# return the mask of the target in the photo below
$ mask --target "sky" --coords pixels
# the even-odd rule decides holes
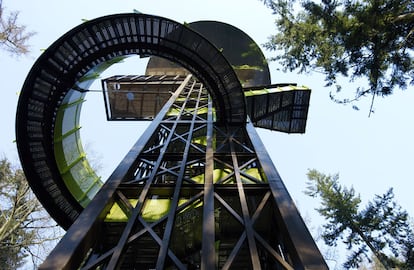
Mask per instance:
[[[412,117],[414,113],[414,91],[413,86],[404,91],[396,90],[392,96],[385,98],[377,97],[374,104],[375,113],[368,117],[370,97],[357,103],[359,111],[352,109],[352,105],[343,106],[332,102],[329,97],[329,91],[334,90],[324,87],[323,76],[315,73],[303,74],[292,72],[284,73],[278,63],[270,62],[272,83],[281,83],[292,82],[310,87],[312,91],[306,133],[301,135],[286,134],[265,130],[259,130],[259,134],[263,141],[290,193],[305,219],[310,221],[311,230],[323,222],[314,209],[318,206],[319,201],[304,195],[307,169],[316,169],[327,174],[339,174],[340,183],[348,187],[354,187],[364,203],[373,198],[375,194],[383,194],[392,186],[397,202],[414,218],[413,185],[414,127]],[[207,1],[191,0],[154,0],[150,1],[136,0],[93,0],[83,1],[79,0],[63,1],[41,0],[32,1],[22,0],[2,0],[7,12],[15,10],[20,11],[19,22],[27,26],[27,30],[36,32],[29,42],[31,46],[31,54],[22,57],[10,56],[6,51],[0,51],[0,79],[2,87],[0,102],[0,156],[6,156],[13,162],[18,162],[15,140],[15,115],[19,92],[31,67],[42,52],[46,48],[67,31],[80,24],[85,19],[92,19],[105,15],[132,12],[134,9],[144,13],[166,17],[182,23],[203,20],[215,20],[231,24],[242,30],[260,45],[264,44],[270,35],[275,33],[274,18],[271,11],[258,0],[211,0]],[[83,141],[93,157],[100,159],[102,176],[108,175],[130,148],[145,128],[148,123],[136,122],[122,122],[110,123],[106,122],[102,94],[89,92],[81,120]],[[125,74],[143,74],[143,64],[132,58],[130,64],[119,68],[115,72],[121,72],[125,69]],[[358,86],[367,84],[363,80],[350,83],[344,79],[343,88],[350,98]],[[267,58],[275,57],[276,53],[262,49]],[[98,82],[91,87],[101,89]]]

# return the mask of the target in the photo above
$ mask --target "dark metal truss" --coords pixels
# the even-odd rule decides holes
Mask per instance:
[[[212,100],[204,86],[190,75],[184,81],[141,137],[49,256],[39,269],[164,269],[327,269],[326,265],[251,123],[244,125],[217,125]]]
[[[184,67],[209,87],[210,94],[216,104],[217,121],[224,123],[246,123],[245,99],[238,79],[232,67],[218,49],[201,35],[184,25],[166,18],[144,14],[129,13],[105,16],[85,22],[69,31],[51,45],[36,61],[26,79],[21,92],[16,115],[16,137],[20,160],[32,190],[58,224],[66,229],[76,220],[83,207],[66,185],[56,161],[59,157],[55,152],[57,138],[68,135],[57,130],[57,114],[67,106],[72,106],[75,99],[80,102],[95,78],[110,66],[128,56],[137,55],[143,57],[154,55],[165,58]],[[75,130],[79,114],[65,115],[72,120],[71,129]]]

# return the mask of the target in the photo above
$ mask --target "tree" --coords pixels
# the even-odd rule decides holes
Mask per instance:
[[[25,263],[25,258],[30,255],[35,266],[41,254],[37,251],[41,248],[48,249],[47,245],[58,238],[58,226],[51,222],[50,218],[45,212],[31,191],[23,172],[21,169],[13,169],[10,162],[6,158],[0,159],[0,269],[16,269]]]
[[[312,197],[320,197],[322,206],[316,209],[328,221],[323,226],[323,230],[322,237],[327,245],[332,246],[336,246],[339,239],[352,251],[344,264],[344,268],[358,267],[364,259],[370,261],[369,249],[383,266],[388,269],[397,267],[403,269],[414,269],[414,239],[413,226],[410,224],[408,215],[394,200],[393,190],[389,189],[383,196],[376,195],[374,199],[367,204],[365,208],[360,209],[361,200],[353,188],[347,188],[340,185],[338,181],[339,177],[337,174],[332,176],[323,174],[315,170],[310,170],[307,175],[308,179],[308,185],[305,193]]]
[[[368,89],[357,87],[355,96],[339,100],[331,91],[331,98],[338,103],[349,103],[368,95],[372,96],[370,112],[376,95],[385,96],[392,94],[395,88],[406,89],[409,84],[414,85],[414,2],[410,0],[328,0],[315,1],[307,0],[300,1],[302,8],[297,12],[293,11],[301,7],[294,0],[262,0],[277,15],[276,23],[278,34],[273,35],[265,45],[269,49],[282,53],[272,59],[279,60],[286,70],[292,71],[297,69],[301,72],[318,71],[326,75],[326,86],[336,85],[336,92],[342,91],[342,87],[337,83],[338,76],[350,76],[350,81],[359,78],[366,78],[368,82]]]
[[[6,16],[5,11],[2,4],[2,0],[0,0],[0,48],[14,55],[20,55],[27,54],[29,51],[28,41],[35,33],[26,31],[26,26],[20,25],[17,23],[19,12],[15,11],[11,12]]]

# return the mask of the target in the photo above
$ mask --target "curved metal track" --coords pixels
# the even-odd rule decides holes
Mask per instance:
[[[187,69],[206,85],[214,101],[218,121],[224,124],[235,125],[244,124],[246,120],[246,110],[244,95],[239,81],[233,69],[218,49],[202,36],[181,24],[165,18],[149,15],[132,13],[106,16],[89,21],[69,31],[54,43],[41,55],[32,68],[23,86],[18,104],[16,120],[17,145],[22,165],[32,188],[54,219],[64,228],[68,228],[101,186],[101,182],[91,169],[83,154],[79,136],[79,118],[85,91],[100,72],[124,57],[135,55],[145,56],[154,55],[163,57],[181,65]]]

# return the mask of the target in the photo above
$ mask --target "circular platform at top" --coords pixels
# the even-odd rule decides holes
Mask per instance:
[[[265,85],[270,85],[271,81],[269,69],[267,61],[258,44],[247,34],[235,26],[225,23],[217,21],[196,21],[188,24],[189,28],[199,33],[213,43],[228,61],[236,73],[239,80],[243,87],[249,87]],[[147,66],[146,74],[159,74],[165,71],[174,72],[174,69],[177,74],[181,74],[182,67],[159,57],[151,57]]]
[[[214,100],[218,119],[224,124],[242,124],[246,121],[245,100],[240,83],[232,67],[218,49],[208,40],[198,33],[183,25],[169,19],[150,15],[130,13],[110,15],[85,22],[66,33],[49,47],[37,60],[28,75],[23,86],[19,100],[16,118],[16,132],[18,152],[26,175],[31,187],[41,202],[55,220],[64,228],[68,228],[101,187],[102,183],[90,167],[83,151],[79,132],[80,126],[79,121],[82,104],[88,88],[99,74],[115,63],[131,55],[149,56],[154,55],[165,58],[186,68],[205,84]]]

